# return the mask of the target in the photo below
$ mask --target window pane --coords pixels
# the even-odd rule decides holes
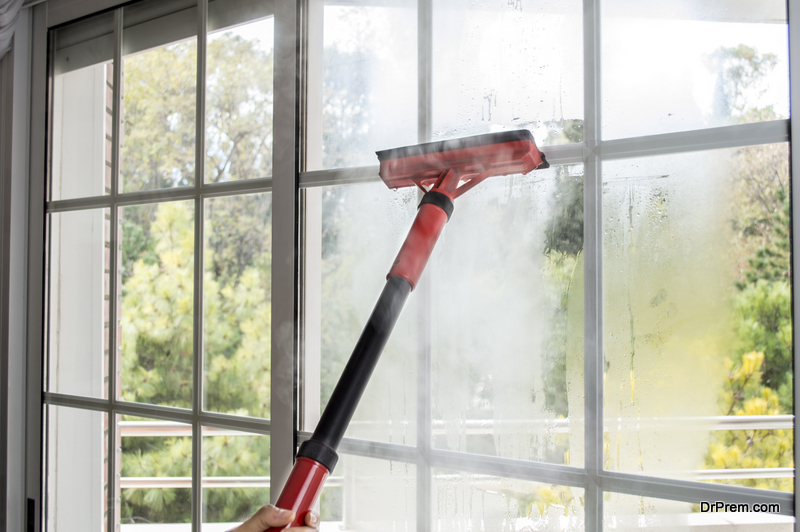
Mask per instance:
[[[416,466],[407,463],[351,456],[342,454],[334,471],[327,481],[320,498],[321,532],[352,532],[364,530],[416,530]]]
[[[391,191],[382,183],[326,187],[322,198],[321,381],[321,403],[324,408],[361,333],[385,283],[385,277],[415,215],[418,193],[410,189]],[[416,436],[416,375],[418,346],[416,335],[418,297],[414,293],[408,299],[345,436],[414,445]]]
[[[630,530],[729,530],[733,531],[746,530],[755,532],[790,531],[794,530],[795,517],[767,513],[769,506],[761,512],[754,512],[752,505],[741,507],[735,512],[704,511],[700,500],[695,504],[683,502],[613,493],[607,493],[604,503],[603,529],[607,531]]]
[[[270,440],[269,436],[247,434],[234,431],[203,427],[203,531],[226,531],[247,519],[270,500]]]
[[[46,452],[47,496],[46,519],[46,529],[51,532],[69,532],[77,530],[94,531],[107,531],[107,505],[109,498],[106,491],[108,472],[106,465],[108,452],[107,435],[108,415],[104,413],[64,407],[47,406],[46,426],[48,446]]]
[[[269,18],[222,31],[209,33],[207,50],[206,101],[206,182],[219,182],[272,176],[273,37],[274,29],[273,19]]]
[[[121,261],[119,268],[121,279],[121,387],[118,394],[123,400],[191,408],[192,385],[194,274],[194,214],[193,201],[184,201],[121,208],[119,217],[122,232]]]
[[[118,429],[121,439],[120,475],[118,479],[121,499],[118,517],[122,532],[126,532],[126,525],[166,523],[165,524],[191,523],[191,493],[192,431],[190,425],[168,421],[160,421],[129,416],[117,416]],[[135,532],[136,528],[128,529]]]
[[[499,0],[466,3],[460,0],[441,0],[433,3],[433,136],[436,140],[510,129],[530,128],[541,145],[583,141],[583,86],[582,3],[577,0],[553,2],[530,2]]]
[[[791,415],[793,411],[789,223],[788,145],[778,144],[609,162],[603,164],[605,414],[606,446],[605,467],[612,470],[691,479],[706,479],[746,486],[793,491]]]
[[[192,185],[194,181],[196,118],[196,82],[197,54],[196,37],[185,40],[123,57],[123,114],[121,156],[121,187],[124,192]],[[123,42],[123,48],[134,46]]]
[[[472,532],[490,531],[584,531],[584,489],[503,478],[489,475],[433,469],[433,514],[436,530]]]
[[[331,2],[324,6],[324,34],[322,106],[323,147],[322,168],[353,166],[377,165],[375,151],[401,145],[415,144],[417,136],[417,74],[416,35],[417,21],[416,6],[413,0],[382,0],[367,2],[361,0],[345,5]]]
[[[431,325],[434,337],[432,342],[434,447],[450,450],[583,466],[581,454],[570,456],[570,451],[583,449],[583,166],[558,166],[523,176],[497,177],[486,181],[459,199],[432,260],[430,280],[433,294]]]
[[[735,4],[694,1],[675,3],[610,0],[602,3],[602,138],[629,137],[761,121],[788,117],[788,49],[785,2],[775,1]]]
[[[59,200],[102,195],[110,193],[111,179],[112,124],[113,94],[113,17],[102,15],[88,20],[71,28],[62,29],[55,32],[55,54],[52,59],[54,74],[52,81],[51,147],[52,153],[50,199]]]
[[[107,397],[109,314],[110,209],[97,209],[51,214],[49,219],[48,322],[48,391],[96,397]]]
[[[270,410],[271,322],[271,193],[209,199],[205,201],[205,259],[204,304],[205,410],[269,418]]]

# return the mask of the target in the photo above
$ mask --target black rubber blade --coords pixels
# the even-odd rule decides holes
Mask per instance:
[[[533,141],[533,136],[529,130],[514,130],[473,136],[449,140],[426,143],[375,152],[380,162],[407,157],[457,150],[524,140]]]

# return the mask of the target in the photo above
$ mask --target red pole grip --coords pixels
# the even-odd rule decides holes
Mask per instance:
[[[314,460],[304,457],[298,457],[288,479],[276,503],[277,508],[293,510],[296,518],[287,526],[292,527],[305,526],[304,521],[307,513],[311,511],[330,472],[324,466]],[[284,529],[272,527],[265,532],[279,531]]]
[[[387,276],[397,276],[405,279],[415,288],[431,254],[441,232],[448,219],[447,213],[441,208],[432,204],[421,204],[408,235],[399,252]]]

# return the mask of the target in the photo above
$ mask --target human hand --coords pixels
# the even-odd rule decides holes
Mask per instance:
[[[272,505],[266,505],[261,508],[252,516],[246,521],[237,527],[230,530],[227,532],[263,532],[272,527],[283,527],[290,523],[295,517],[295,513],[290,510],[280,509]],[[289,529],[295,532],[316,532],[319,521],[319,515],[313,512],[309,512],[304,519],[306,527],[296,527]]]

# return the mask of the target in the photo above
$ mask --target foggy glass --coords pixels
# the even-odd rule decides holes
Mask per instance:
[[[344,5],[325,2],[323,17],[324,43],[322,65],[322,168],[376,165],[375,150],[417,143],[417,21],[416,2],[407,0],[395,1],[366,2],[357,1]]]
[[[458,0],[438,0],[433,3],[433,86],[432,131],[434,140],[473,135],[501,130],[525,128],[532,131],[538,144],[544,145],[583,141],[583,56],[582,3],[576,0],[553,2],[530,2],[499,0],[468,3]]]
[[[767,458],[788,444],[787,460],[791,460],[791,431],[747,429],[731,430],[723,416],[753,415],[766,416],[791,412],[792,391],[779,385],[786,372],[779,347],[791,330],[789,306],[774,299],[788,289],[788,253],[780,253],[782,238],[788,238],[788,220],[779,215],[788,201],[788,150],[781,144],[605,162],[603,166],[604,354],[605,469],[695,480],[709,479],[730,484],[792,490],[791,479],[772,481],[768,471],[750,477],[732,474],[708,476],[700,470],[792,467],[776,454],[776,459]],[[753,261],[765,245],[776,250],[774,270]],[[756,338],[753,331],[768,325],[764,321],[785,320],[787,328],[767,329]],[[772,302],[765,307],[758,297],[765,292]],[[777,428],[764,416],[761,429]],[[753,280],[755,276],[774,275],[774,280]],[[755,447],[741,439],[755,438]],[[763,218],[762,205],[772,218]]]
[[[582,466],[583,420],[583,165],[572,165],[534,171],[527,176],[492,177],[459,199],[449,224],[445,228],[430,265],[432,352],[433,445],[440,449]]]
[[[584,489],[479,474],[438,469],[433,469],[433,505],[435,530],[443,532],[466,532],[495,531],[499,532],[538,531],[577,532],[585,530],[584,503]]]
[[[324,408],[385,284],[385,278],[416,213],[417,191],[409,188],[391,192],[381,181],[376,183],[326,187],[322,194],[322,241],[321,404]],[[361,400],[345,436],[410,445],[416,444],[418,335],[417,328],[418,297],[413,292],[409,297]]]

